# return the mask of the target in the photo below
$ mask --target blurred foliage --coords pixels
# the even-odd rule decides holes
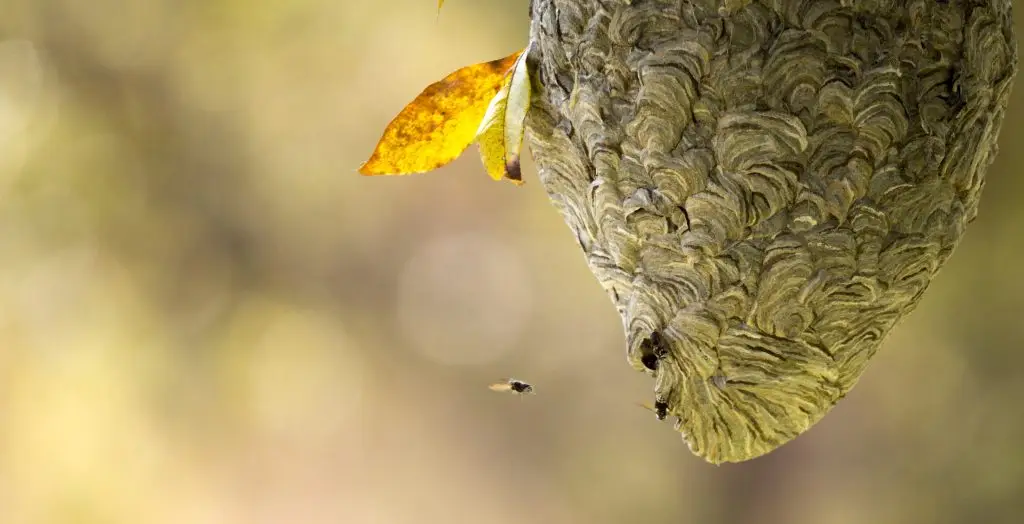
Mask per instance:
[[[648,399],[651,381],[626,366],[620,321],[527,164],[524,187],[493,183],[472,153],[435,173],[419,177],[367,178],[355,174],[389,119],[425,85],[463,65],[507,55],[527,42],[527,0],[449,1],[439,19],[429,1],[221,0],[189,1],[6,0],[0,23],[0,495],[0,523],[93,523],[608,523],[629,522],[892,523],[1019,522],[1024,503],[1024,379],[1024,310],[1022,177],[1013,174],[1024,158],[1024,88],[1015,95],[978,219],[914,315],[894,332],[860,384],[818,427],[769,456],[741,465],[708,466],[690,454],[673,430],[633,403]],[[522,400],[489,392],[485,385],[508,374],[534,382],[539,394]]]

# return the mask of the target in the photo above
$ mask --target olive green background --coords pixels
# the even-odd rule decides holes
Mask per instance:
[[[766,457],[738,465],[711,466],[692,456],[672,428],[635,404],[649,399],[653,382],[626,364],[621,322],[526,161],[523,187],[490,181],[472,147],[463,158],[432,174],[372,179],[355,173],[389,120],[427,84],[464,65],[504,56],[527,43],[527,0],[449,0],[438,19],[433,0],[138,0],[6,0],[0,18],[0,524],[130,524],[715,523],[790,524],[1020,522],[1024,501],[1024,180],[1016,170],[1024,158],[1024,87],[1015,93],[977,220],[918,308],[889,338],[856,389],[812,430]],[[487,384],[508,375],[534,382],[538,394],[521,399],[488,391]]]

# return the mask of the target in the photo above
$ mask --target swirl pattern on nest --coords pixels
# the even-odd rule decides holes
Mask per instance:
[[[653,375],[656,401],[666,402],[692,452],[713,463],[744,461],[767,453],[807,430],[854,386],[884,337],[917,303],[975,215],[1018,64],[1008,0],[822,0],[533,0],[530,61],[537,90],[528,123],[530,144],[544,187],[577,239],[590,266],[623,317],[630,365]]]

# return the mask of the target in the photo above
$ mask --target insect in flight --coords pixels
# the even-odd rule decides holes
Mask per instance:
[[[492,391],[505,392],[512,392],[521,395],[530,393],[534,393],[534,389],[532,385],[520,380],[512,378],[509,378],[502,381],[490,385],[489,387]]]

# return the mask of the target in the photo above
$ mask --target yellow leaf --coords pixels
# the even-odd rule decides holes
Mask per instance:
[[[477,129],[490,101],[500,89],[505,75],[523,52],[518,51],[507,57],[462,68],[426,88],[390,122],[371,156],[360,168],[362,175],[401,175],[428,172],[444,165],[457,158],[475,139]]]
[[[506,77],[500,89],[491,102],[477,132],[477,138],[482,161],[490,176],[497,181],[506,178],[518,184],[522,183],[520,163],[520,151],[524,133],[525,121],[531,98],[531,84],[526,59],[529,52],[523,52],[519,57]]]

